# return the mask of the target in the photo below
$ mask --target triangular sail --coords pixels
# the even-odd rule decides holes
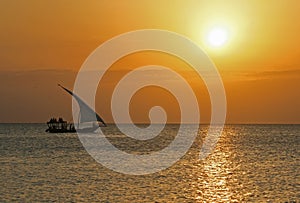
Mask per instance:
[[[67,89],[59,84],[58,84],[59,86],[75,98],[79,106],[80,110],[80,123],[88,122],[92,122],[96,120],[94,119],[97,119],[97,121],[102,123],[105,127],[106,125],[102,118],[90,107],[79,97],[71,91]]]

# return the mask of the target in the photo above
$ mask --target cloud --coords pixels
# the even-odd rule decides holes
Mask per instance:
[[[283,70],[263,71],[247,71],[249,72],[243,71],[228,71],[230,72],[225,71],[221,74],[225,80],[239,81],[243,80],[244,81],[261,80],[280,79],[286,79],[290,78],[293,79],[300,78],[300,69],[288,69],[287,70]]]

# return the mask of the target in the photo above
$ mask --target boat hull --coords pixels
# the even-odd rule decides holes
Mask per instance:
[[[48,128],[45,132],[52,133],[76,133],[76,130],[74,129],[69,130],[67,129],[52,129]]]

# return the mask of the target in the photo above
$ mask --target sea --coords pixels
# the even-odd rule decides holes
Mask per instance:
[[[76,133],[52,134],[44,132],[47,126],[43,124],[0,124],[0,202],[300,202],[300,125],[225,125],[223,132],[215,148],[206,159],[199,160],[199,153],[209,125],[200,125],[198,134],[192,145],[184,156],[170,167],[152,174],[140,175],[132,175],[120,173],[110,169],[97,162],[85,149]],[[151,153],[162,149],[172,142],[178,130],[178,125],[166,125],[160,136],[147,141],[137,141],[124,135],[113,124],[103,129],[105,136],[114,146],[128,153]]]

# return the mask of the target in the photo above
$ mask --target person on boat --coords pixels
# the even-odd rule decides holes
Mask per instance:
[[[71,131],[75,131],[75,128],[73,123],[72,122],[69,126],[69,130]]]

